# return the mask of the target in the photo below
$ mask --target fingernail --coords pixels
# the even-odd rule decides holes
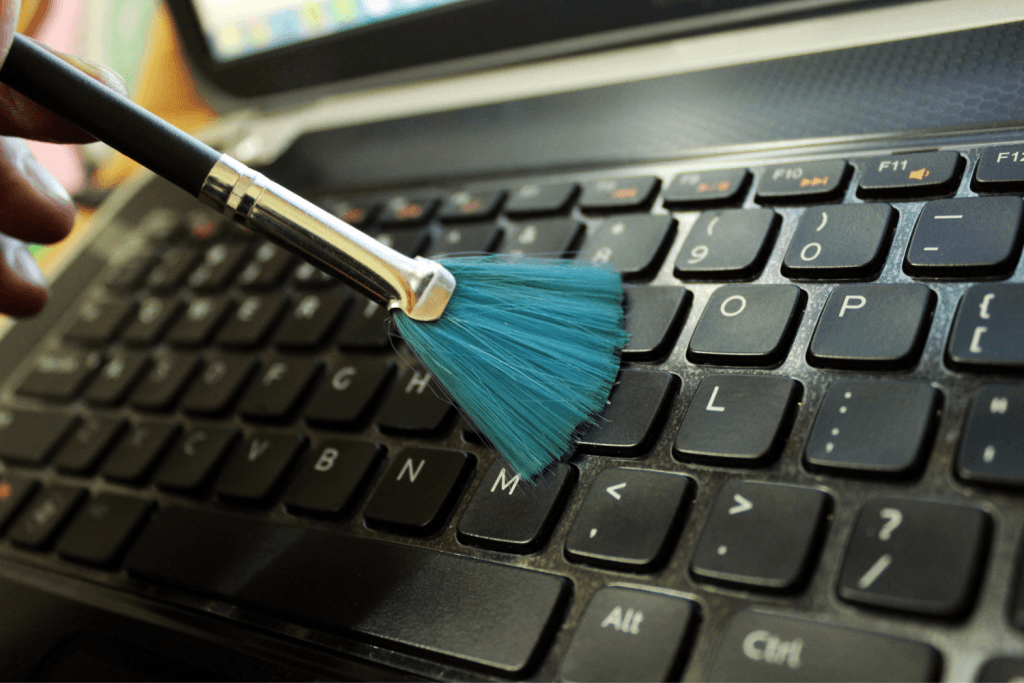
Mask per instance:
[[[65,188],[42,166],[22,140],[17,138],[3,138],[3,146],[7,149],[14,166],[38,192],[54,200],[74,208],[74,202]]]
[[[7,264],[19,275],[33,284],[42,287],[47,285],[46,279],[36,260],[25,243],[9,236],[0,234],[0,253]]]
[[[116,91],[125,96],[129,96],[127,85],[123,77],[109,67],[83,58],[58,51],[38,41],[34,41],[49,51],[70,64],[99,80],[109,88]]]

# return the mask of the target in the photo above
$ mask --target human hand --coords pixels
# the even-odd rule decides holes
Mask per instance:
[[[32,315],[42,309],[47,297],[44,277],[24,242],[47,244],[59,241],[69,234],[74,221],[75,206],[67,192],[37,161],[21,138],[64,143],[87,143],[95,140],[74,125],[48,111],[0,83],[0,313],[16,316]],[[13,39],[20,8],[20,0],[0,0],[0,65],[4,61]],[[127,96],[127,89],[121,77],[108,68],[53,51],[58,56],[112,89]]]

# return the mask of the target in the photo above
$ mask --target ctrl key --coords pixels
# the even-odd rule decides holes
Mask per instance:
[[[747,611],[734,616],[728,627],[706,681],[937,681],[941,665],[940,655],[933,647],[922,643],[811,621]]]
[[[689,642],[698,608],[692,601],[671,595],[621,587],[606,587],[597,592],[585,610],[560,670],[560,679],[570,681],[663,681],[676,679],[682,664],[684,645]]]

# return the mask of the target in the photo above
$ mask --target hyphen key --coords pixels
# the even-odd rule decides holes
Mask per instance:
[[[130,574],[253,607],[300,623],[441,655],[507,673],[518,673],[529,665],[544,636],[553,626],[569,582],[558,576],[357,537],[179,508],[160,510],[125,561]]]

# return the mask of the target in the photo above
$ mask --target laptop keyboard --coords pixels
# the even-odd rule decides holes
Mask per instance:
[[[1021,266],[1024,145],[893,153],[855,151],[775,163],[668,166],[317,198],[321,205],[409,256],[488,252],[571,257],[619,268],[626,283],[628,343],[621,372],[600,423],[580,438],[577,454],[532,483],[523,482],[494,454],[404,347],[381,308],[270,243],[177,200],[150,207],[136,229],[146,239],[99,278],[9,380],[0,396],[0,558],[212,613],[422,676],[608,680],[932,680],[953,675],[998,680],[1024,674],[1024,610],[1018,590],[1024,431],[1024,287]]]

